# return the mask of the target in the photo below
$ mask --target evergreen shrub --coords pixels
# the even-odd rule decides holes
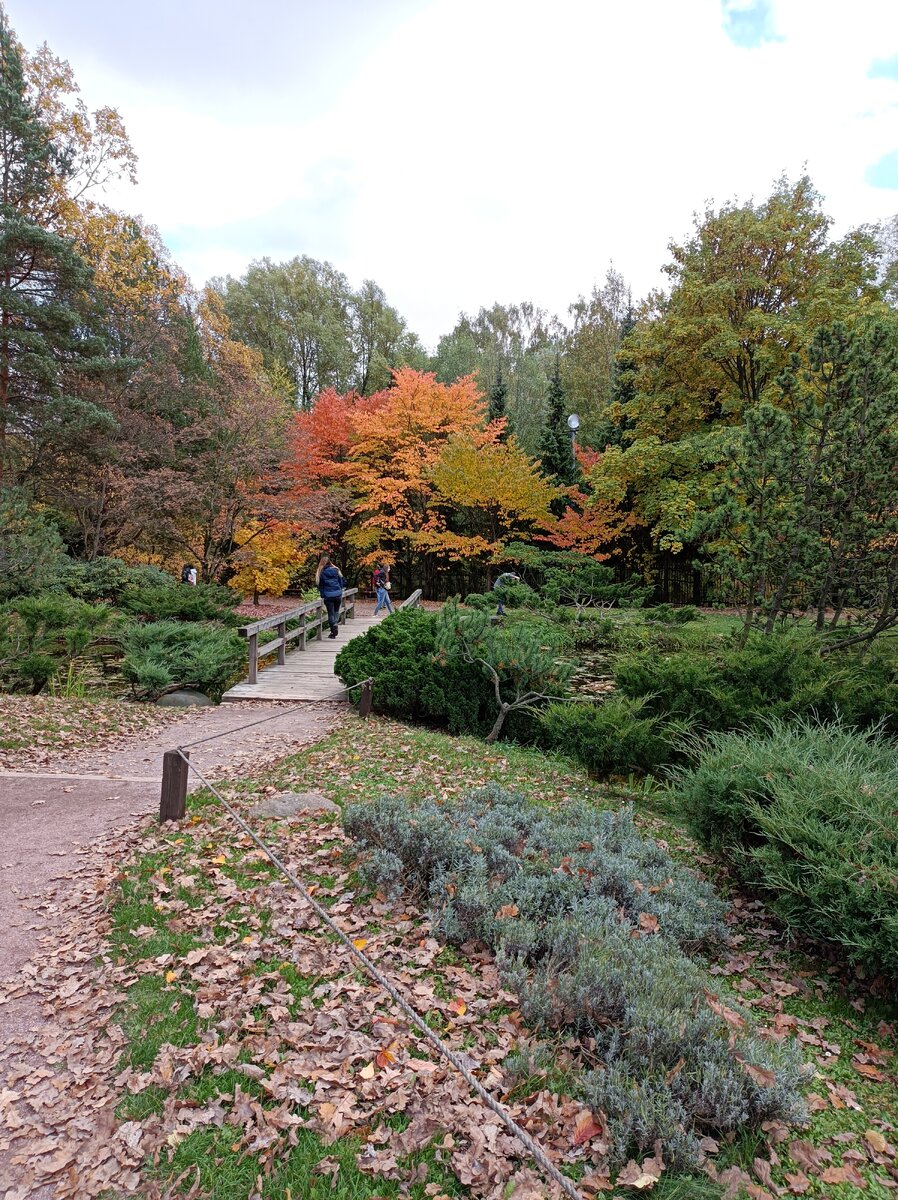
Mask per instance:
[[[117,603],[126,591],[143,588],[166,588],[175,586],[175,580],[163,570],[149,565],[132,565],[113,557],[101,557],[89,562],[80,562],[69,559],[59,573],[58,582],[71,596],[90,602],[105,601]]]
[[[4,639],[10,649],[0,664],[0,679],[8,690],[38,694],[78,657],[86,652],[93,641],[107,629],[114,614],[106,604],[90,605],[63,594],[45,593],[37,596],[21,596],[7,606]]]
[[[541,741],[546,747],[566,754],[582,763],[592,777],[601,778],[613,775],[645,774],[673,761],[677,756],[676,739],[686,731],[684,723],[669,722],[659,716],[646,712],[646,700],[614,695],[600,703],[553,703],[540,713]]]
[[[227,624],[239,625],[245,623],[245,618],[237,616],[233,613],[234,606],[240,603],[241,596],[221,584],[199,584],[192,586],[171,582],[160,585],[142,586],[130,589],[123,594],[120,601],[121,608],[135,616],[150,620],[195,622],[202,621],[220,621]]]
[[[673,643],[666,653],[657,641],[652,647],[620,655],[613,666],[616,685],[627,697],[644,698],[650,713],[688,719],[707,730],[726,731],[755,726],[771,717],[803,716],[842,717],[848,724],[869,725],[883,719],[898,730],[898,672],[884,656],[844,654],[820,657],[821,640],[810,631],[792,629],[769,636],[752,635],[743,648],[732,638],[710,639],[704,644]]]
[[[55,525],[36,509],[29,495],[23,489],[1,489],[0,494],[0,602],[19,596],[36,594],[52,586],[57,573],[66,560],[61,537]]]
[[[898,978],[898,836],[895,815],[898,810],[898,744],[879,730],[857,730],[838,723],[773,721],[758,733],[709,735],[697,765],[676,774],[676,791],[698,835],[712,849],[724,855],[743,882],[764,893],[772,909],[790,926],[816,938],[840,945],[850,961]]]
[[[241,675],[245,656],[245,643],[232,631],[212,623],[161,621],[127,627],[120,636],[125,655],[122,664],[122,674],[137,695],[154,700],[164,692],[177,687],[196,688],[218,702],[226,688]]]
[[[369,677],[374,678],[373,707],[375,711],[403,720],[444,725],[453,733],[485,733],[492,726],[495,706],[493,690],[479,667],[453,657],[441,663],[437,661],[438,615],[417,608],[401,610],[346,645],[337,656],[335,671],[347,687]]]
[[[719,1001],[704,970],[687,955],[724,936],[724,906],[710,886],[636,831],[630,812],[602,812],[578,803],[554,813],[494,785],[452,801],[423,800],[412,808],[404,797],[385,797],[346,809],[344,827],[364,851],[363,871],[372,884],[390,894],[406,891],[428,906],[436,934],[458,945],[475,938],[495,950],[503,984],[517,993],[525,1019],[537,1028],[583,1039],[589,1045],[589,1066],[576,1073],[573,1092],[607,1117],[613,1154],[617,1163],[661,1141],[665,1158],[679,1167],[696,1163],[703,1134],[724,1135],[771,1119],[794,1121],[803,1115],[799,1089],[804,1072],[796,1048],[757,1037],[751,1017]]]
[[[645,616],[650,621],[671,625],[686,624],[701,619],[701,614],[697,608],[691,605],[676,606],[665,603],[656,605],[646,610]]]

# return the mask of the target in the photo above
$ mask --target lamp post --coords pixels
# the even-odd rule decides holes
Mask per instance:
[[[577,413],[571,413],[567,419],[567,424],[570,431],[572,462],[574,470],[576,473],[577,463],[575,446],[576,444],[576,433],[580,426],[580,419]]]

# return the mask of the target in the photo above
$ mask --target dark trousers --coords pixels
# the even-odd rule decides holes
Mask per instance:
[[[323,599],[327,612],[329,626],[332,632],[337,632],[341,600],[340,596],[329,597],[325,596]]]

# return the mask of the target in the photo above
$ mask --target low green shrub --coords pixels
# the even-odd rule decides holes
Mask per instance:
[[[436,934],[453,943],[481,940],[495,951],[503,985],[517,993],[524,1018],[538,1029],[571,1034],[589,1043],[589,1059],[572,1081],[572,1091],[607,1117],[613,1158],[619,1163],[661,1141],[665,1159],[680,1167],[696,1163],[703,1134],[727,1135],[770,1119],[793,1121],[803,1114],[799,1091],[803,1073],[797,1049],[757,1037],[750,1017],[719,1001],[705,972],[687,954],[724,935],[724,907],[711,888],[636,830],[629,812],[605,812],[577,803],[555,813],[493,786],[454,801],[425,800],[412,808],[404,797],[388,797],[351,806],[344,815],[345,828],[364,850],[364,874],[375,886],[390,893],[409,892],[429,907]]]
[[[503,584],[499,590],[485,593],[472,593],[464,598],[464,605],[483,611],[492,611],[498,608],[500,598],[504,608],[509,609],[523,608],[537,610],[550,604],[524,582]]]
[[[102,557],[90,562],[80,562],[68,560],[58,576],[60,586],[71,595],[79,599],[92,602],[103,600],[117,604],[123,594],[130,590],[145,588],[172,588],[176,585],[173,577],[157,567],[146,565],[130,565],[115,557]]]
[[[123,677],[130,683],[135,694],[143,698],[154,699],[174,687],[197,688],[218,702],[226,689],[242,672],[245,654],[245,643],[232,631],[211,623],[161,621],[128,627],[120,636],[125,655],[122,664]]]
[[[225,586],[217,584],[199,584],[195,586],[169,583],[162,585],[143,586],[130,589],[122,595],[120,603],[122,609],[136,616],[150,620],[195,622],[202,621],[220,621],[224,623],[237,625],[245,623],[246,619],[234,615],[233,609],[241,600],[241,596]]]
[[[347,687],[369,677],[374,678],[373,709],[397,719],[444,725],[453,733],[484,733],[490,729],[495,702],[492,688],[478,667],[456,658],[443,663],[437,662],[438,616],[421,609],[401,610],[346,645],[337,656],[335,671]]]
[[[566,754],[582,763],[592,777],[601,778],[612,775],[647,774],[677,758],[676,739],[685,731],[682,724],[668,722],[659,716],[646,713],[646,700],[613,695],[600,703],[553,703],[539,714],[543,746]]]
[[[463,601],[464,606],[481,611],[488,611],[492,612],[497,606],[497,598],[491,593],[471,593],[466,596]]]
[[[843,654],[820,657],[821,640],[808,630],[791,630],[769,636],[753,635],[741,649],[734,638],[712,638],[705,644],[679,644],[679,648],[660,653],[660,646],[621,655],[614,664],[615,683],[626,696],[646,699],[648,710],[654,714],[685,718],[708,730],[726,731],[755,726],[767,718],[817,715],[824,718],[842,717],[848,724],[869,725],[885,718],[891,726],[898,729],[898,672],[884,656]]]
[[[555,629],[544,621],[522,620],[494,623],[484,612],[466,612],[450,600],[437,616],[437,656],[440,667],[457,662],[475,666],[492,687],[494,723],[487,736],[487,741],[494,741],[503,730],[509,717],[531,717],[534,710],[548,698],[566,695],[576,665],[562,654],[561,639]]]
[[[114,613],[108,606],[87,604],[64,594],[45,593],[37,596],[20,596],[7,606],[2,640],[10,649],[0,662],[0,680],[8,690],[38,694],[60,673],[68,672],[73,660],[84,654],[95,640],[110,627]]]
[[[726,858],[743,882],[764,893],[770,905],[786,923],[818,939],[841,945],[849,960],[898,978],[898,836],[895,815],[898,810],[898,744],[878,730],[856,730],[839,723],[773,721],[758,733],[710,735],[697,764],[676,774],[676,792],[700,839]]]
[[[684,624],[701,619],[701,614],[697,608],[691,605],[675,606],[664,602],[647,609],[645,615],[647,620],[669,625]]]

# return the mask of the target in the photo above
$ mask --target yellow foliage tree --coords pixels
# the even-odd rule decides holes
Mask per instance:
[[[240,548],[233,560],[238,569],[230,582],[233,587],[242,592],[252,592],[254,605],[258,605],[260,593],[278,597],[286,590],[292,576],[309,558],[309,547],[295,527],[285,522],[266,523],[261,521],[250,521],[235,535]]]
[[[462,433],[455,436],[444,446],[430,473],[435,490],[434,507],[445,510],[443,522],[422,535],[421,541],[430,550],[452,560],[500,561],[508,541],[528,538],[534,533],[544,533],[556,524],[550,505],[564,494],[564,489],[554,486],[542,475],[538,463],[523,452],[512,435],[505,443],[492,438],[492,426],[481,434]]]

